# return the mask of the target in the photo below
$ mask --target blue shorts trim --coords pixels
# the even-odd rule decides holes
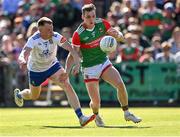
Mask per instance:
[[[40,86],[44,81],[55,73],[60,69],[62,68],[62,66],[58,61],[57,63],[52,66],[52,67],[47,70],[43,72],[36,72],[30,71],[28,72],[29,76],[29,81],[31,85],[36,86]]]

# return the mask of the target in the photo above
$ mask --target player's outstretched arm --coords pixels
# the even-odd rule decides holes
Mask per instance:
[[[67,57],[65,65],[65,69],[68,74],[70,74],[72,68],[74,64],[73,56],[69,53]]]
[[[21,52],[18,58],[18,63],[20,66],[20,68],[24,70],[26,67],[26,63],[27,65],[28,58],[32,49],[28,47],[24,47]]]
[[[112,36],[116,38],[117,42],[123,42],[124,44],[125,40],[123,34],[119,31],[114,28],[110,27],[112,28],[108,29],[107,34]]]
[[[74,49],[72,45],[67,42],[65,42],[62,46],[62,47],[70,52],[70,53],[67,58],[66,61],[65,70],[66,68],[67,73],[70,73],[72,66],[74,66],[73,69],[73,73],[74,75],[78,73],[79,71],[81,58],[80,57],[76,50]]]

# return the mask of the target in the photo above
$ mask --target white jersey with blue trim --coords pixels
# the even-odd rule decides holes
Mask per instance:
[[[56,56],[57,52],[57,48],[58,44],[60,46],[64,43],[60,43],[60,42],[63,37],[62,35],[56,32],[54,32],[54,34],[51,39],[47,40],[42,39],[40,36],[40,32],[38,31],[37,31],[30,37],[25,45],[25,47],[33,48],[28,59],[28,61],[27,66],[28,70],[35,72],[42,72],[47,70],[51,67],[58,61]]]

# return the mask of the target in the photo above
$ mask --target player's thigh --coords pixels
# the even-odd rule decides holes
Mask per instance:
[[[90,97],[92,101],[99,101],[100,100],[99,87],[99,81],[90,81],[92,82],[87,82],[85,83],[89,96]]]
[[[67,88],[65,89],[70,88],[71,88],[71,86],[69,80],[68,74],[65,72],[64,68],[59,69],[55,74],[54,74],[50,77],[49,78],[51,81],[52,79],[52,82],[58,85],[62,88],[64,89]]]
[[[64,68],[60,68],[59,70],[49,77],[49,79],[53,81],[53,82],[59,84],[57,83],[61,82],[61,76],[66,73],[65,72]]]
[[[103,73],[101,77],[102,77],[102,79],[110,84],[114,87],[117,87],[119,83],[123,83],[122,79],[119,72],[117,70],[114,66],[109,67],[104,73]]]
[[[34,98],[38,98],[40,94],[41,90],[41,86],[34,86],[30,84],[30,88],[32,97]]]

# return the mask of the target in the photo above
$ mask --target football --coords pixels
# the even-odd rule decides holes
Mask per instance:
[[[101,39],[100,44],[100,48],[103,52],[107,53],[111,53],[115,51],[117,46],[117,42],[115,38],[111,36],[105,36]]]

